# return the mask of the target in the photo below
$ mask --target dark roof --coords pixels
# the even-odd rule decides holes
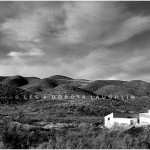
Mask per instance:
[[[114,118],[138,118],[139,114],[137,113],[122,113],[114,112],[113,115]]]

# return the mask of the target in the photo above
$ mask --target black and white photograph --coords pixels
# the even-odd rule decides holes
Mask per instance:
[[[0,1],[0,149],[150,149],[150,1]]]

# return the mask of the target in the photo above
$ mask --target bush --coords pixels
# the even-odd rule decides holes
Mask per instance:
[[[119,127],[118,130],[116,130],[100,129],[95,131],[95,128],[92,126],[81,127],[80,130],[76,130],[76,131],[70,129],[66,129],[58,130],[52,129],[47,131],[45,130],[36,128],[31,130],[26,130],[21,127],[19,128],[15,126],[10,127],[8,123],[7,123],[4,129],[4,131],[2,135],[2,142],[3,142],[1,147],[9,148],[13,149],[14,147],[15,149],[20,148],[20,149],[25,148],[52,149],[133,149],[150,148],[150,127],[143,128],[136,136],[132,132],[128,132]]]
[[[8,124],[6,124],[4,130],[2,134],[2,140],[4,144],[5,147],[7,148],[16,149],[29,148],[27,137],[28,137],[26,131],[25,131],[22,129],[21,128],[18,130],[17,126],[10,127]]]
[[[40,130],[35,128],[34,130],[27,130],[21,126],[19,128],[17,125],[13,125],[13,126],[8,123],[6,123],[2,134],[2,142],[4,143],[4,147],[11,149],[26,149],[31,147],[37,147],[39,144],[49,140],[50,136],[54,137],[53,136],[53,134],[45,131]]]
[[[3,142],[0,142],[0,149],[5,149]]]

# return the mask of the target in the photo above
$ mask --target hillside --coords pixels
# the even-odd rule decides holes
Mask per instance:
[[[52,79],[61,79],[68,80],[72,80],[72,78],[66,76],[60,75],[54,75],[50,77],[47,78]]]
[[[23,102],[25,100],[29,100],[29,97],[31,93],[23,90],[19,88],[12,85],[5,84],[4,86],[4,84],[0,84],[0,103],[10,103]]]
[[[93,93],[79,88],[78,87],[65,84],[62,84],[48,91],[45,91],[38,93],[40,96],[45,95],[49,95],[53,96],[51,95],[55,96],[56,99],[61,97],[62,100],[69,99],[75,100],[76,99],[80,100],[82,99],[87,100],[91,99],[91,96],[96,97],[96,94]],[[49,99],[53,98],[51,97],[47,98]]]
[[[0,82],[1,82],[5,79],[9,77],[7,76],[0,76]]]
[[[36,77],[25,77],[18,75],[15,76],[3,77],[0,78],[3,85],[4,84],[12,85],[18,87],[19,87],[32,83],[36,82],[40,79]]]
[[[71,81],[70,84],[70,85],[80,87],[87,85],[92,81],[81,79],[75,79]]]
[[[145,96],[150,96],[150,83],[144,81],[138,80],[127,81],[113,80],[97,80],[93,81],[82,79],[72,79],[72,78],[60,75],[56,75],[46,78],[41,79],[36,77],[25,77],[18,75],[14,76],[2,76],[1,75],[0,80],[3,85],[8,85],[12,86],[19,87],[24,90],[36,93],[41,92],[47,92],[56,90],[58,93],[65,92],[62,90],[64,85],[67,86],[63,88],[76,87],[77,87],[78,91],[80,89],[87,91],[85,92],[89,91],[90,93],[94,93],[100,95],[126,95]],[[58,92],[59,90],[60,88],[60,92]],[[58,88],[58,89],[56,88],[57,86]],[[72,91],[68,92],[71,93],[71,92]]]
[[[80,80],[68,79],[67,77],[63,79],[62,80],[62,76],[61,79],[56,79],[52,77],[53,78],[49,77],[48,78],[33,80],[36,82],[32,82],[28,84],[21,87],[22,89],[34,92],[42,92],[53,89],[54,88],[60,85],[65,84],[78,87],[88,83],[89,81],[82,80],[78,79]]]
[[[8,84],[19,87],[24,85],[28,84],[28,81],[23,77],[18,75],[16,76],[9,77],[3,80],[2,83],[4,84]]]
[[[106,96],[110,95],[115,96],[116,95],[120,95],[124,96],[128,95],[129,96],[135,94],[131,91],[133,90],[129,88],[127,89],[123,87],[114,85],[109,85],[105,86],[101,88],[99,88],[96,92],[95,90],[95,94],[102,95],[108,95]]]
[[[74,94],[79,95],[96,95],[91,92],[78,88],[78,87],[65,84],[61,84],[63,85],[60,85],[50,91],[50,93],[55,94],[59,94],[66,95],[64,94],[71,95],[76,95]]]
[[[138,80],[131,80],[133,81],[129,81],[117,86],[115,85],[108,85],[104,87],[100,88],[94,92],[97,94],[108,95],[123,95],[123,96],[127,95],[131,95],[140,96],[138,97],[143,96],[150,96],[150,83],[144,81]]]
[[[49,90],[56,87],[57,85],[58,87],[58,85],[55,80],[56,79],[43,78],[45,79],[41,79],[37,80],[38,81],[34,83],[34,82],[21,87],[23,89],[29,91],[34,92],[37,93],[35,92],[40,92],[44,91]]]
[[[28,85],[29,84],[37,83],[40,79],[41,78],[35,77],[23,77],[28,81]]]
[[[43,138],[47,137],[44,133],[49,133],[51,138],[54,130],[59,131],[64,135],[65,135],[64,140],[66,136],[65,132],[69,129],[73,132],[71,134],[74,138],[74,132],[78,131],[78,135],[81,131],[84,133],[83,138],[88,132],[85,131],[86,126],[91,131],[92,128],[94,133],[98,131],[104,131],[103,124],[104,116],[110,113],[115,112],[143,112],[150,109],[149,99],[147,96],[143,97],[139,97],[134,101],[123,101],[114,98],[98,99],[90,98],[98,95],[95,94],[102,95],[118,94],[124,95],[131,94],[135,92],[142,94],[149,89],[149,83],[142,81],[130,81],[126,82],[122,81],[115,81],[99,80],[100,86],[98,86],[94,89],[99,88],[94,93],[81,88],[80,87],[85,87],[91,84],[96,83],[87,80],[81,79],[57,79],[47,78],[41,79],[34,77],[23,77],[29,83],[19,88],[15,86],[11,85],[11,82],[7,82],[10,84],[0,84],[0,103],[1,101],[0,109],[0,132],[4,131],[5,123],[6,121],[10,123],[10,127],[16,126],[17,131],[17,135],[15,131],[9,133],[16,138],[18,134],[18,129],[25,132],[23,135],[27,135],[27,140],[31,135],[31,142],[36,140],[38,144],[40,137],[39,133],[43,132],[42,133],[42,138],[41,142],[43,142]],[[48,94],[56,96],[60,95],[63,97],[57,97],[54,99],[45,99],[43,96]],[[32,92],[34,93],[37,92],[37,99],[30,99],[29,97]],[[16,85],[20,86],[19,82],[18,79]],[[22,132],[19,132],[21,137],[22,139]],[[23,99],[25,95],[28,99]],[[10,141],[9,138],[10,136],[7,137],[8,141]],[[66,94],[67,98],[64,98]],[[81,97],[85,95],[85,98]],[[35,148],[35,145],[31,146]],[[69,132],[69,137],[70,137],[70,131]],[[26,90],[21,90],[24,88]],[[75,97],[70,97],[73,95]],[[94,134],[90,134],[90,136]]]
[[[138,80],[131,80],[133,81],[129,81],[121,85],[121,87],[125,88],[126,89],[131,89],[134,94],[134,95],[139,96],[150,96],[150,83],[144,81]]]
[[[84,86],[81,86],[81,88],[91,92],[95,92],[99,89],[108,85],[120,85],[124,83],[126,81],[114,80],[98,80],[91,82],[88,84]]]

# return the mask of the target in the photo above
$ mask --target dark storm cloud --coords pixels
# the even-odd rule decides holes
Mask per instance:
[[[52,1],[38,2],[21,2],[18,1],[14,2],[0,2],[0,57],[1,63],[0,67],[3,74],[12,74],[33,75],[43,77],[49,76],[55,74],[61,74],[77,78],[102,79],[120,79],[124,80],[137,79],[149,80],[149,60],[150,54],[149,50],[150,44],[149,45],[150,31],[150,2],[102,2],[104,1],[96,2],[56,2]]]
[[[120,7],[123,6],[121,7],[125,10],[123,11],[129,12],[130,15],[132,12],[132,16],[133,14],[136,15],[140,15],[138,14],[143,15],[149,15],[150,13],[150,8],[149,10],[150,6],[150,1],[125,1],[121,2],[118,2],[118,6]]]

